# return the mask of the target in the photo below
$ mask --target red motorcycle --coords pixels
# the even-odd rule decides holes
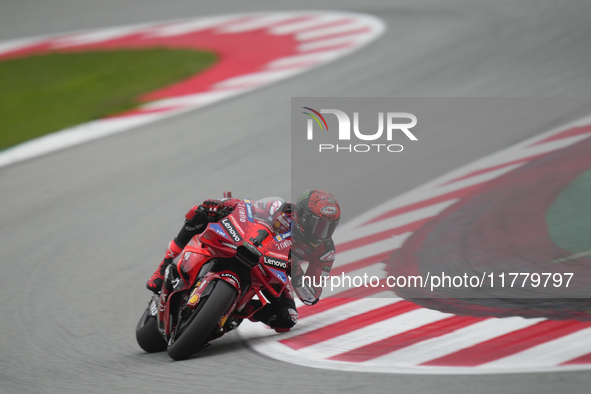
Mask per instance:
[[[162,291],[151,299],[136,328],[136,338],[141,348],[148,352],[166,351],[173,360],[187,359],[211,341],[238,327],[243,320],[250,317],[268,302],[263,293],[278,298],[287,286],[291,286],[288,274],[288,256],[291,245],[291,233],[289,229],[289,219],[285,212],[287,204],[282,198],[270,197],[258,201],[242,200],[231,213],[216,223],[209,223],[205,231],[192,239],[180,254],[166,270]],[[250,302],[256,296],[261,302]]]

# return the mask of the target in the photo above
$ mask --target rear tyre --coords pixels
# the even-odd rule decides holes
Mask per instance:
[[[167,351],[170,357],[175,360],[183,360],[189,358],[205,345],[215,327],[227,311],[234,301],[237,294],[236,289],[226,282],[222,280],[216,280],[213,285],[215,286],[209,296],[203,300],[203,305],[192,314],[188,314],[185,319],[179,322],[177,327],[181,327],[189,321],[188,325],[181,332],[173,334],[175,339],[168,347]]]
[[[148,353],[158,352],[166,350],[167,346],[166,342],[163,337],[159,333],[155,316],[151,316],[149,312],[150,307],[148,307],[142,316],[136,328],[136,339],[140,347]]]

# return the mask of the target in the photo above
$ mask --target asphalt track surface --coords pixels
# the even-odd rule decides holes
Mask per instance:
[[[229,188],[238,196],[290,195],[289,98],[301,96],[456,96],[577,97],[581,99],[536,112],[512,130],[476,131],[461,127],[444,135],[425,136],[421,148],[384,168],[359,168],[359,173],[337,174],[330,190],[341,199],[347,220],[363,212],[363,204],[371,207],[453,169],[526,138],[589,113],[591,48],[590,6],[582,1],[557,2],[545,1],[435,1],[251,2],[247,4],[221,1],[205,4],[188,1],[125,0],[96,2],[76,0],[12,2],[0,1],[0,39],[7,39],[73,30],[222,13],[299,9],[331,9],[364,12],[381,17],[390,29],[376,42],[342,60],[260,90],[209,107],[108,138],[0,169],[0,248],[2,267],[0,290],[0,393],[206,392],[274,392],[523,393],[587,393],[591,378],[588,372],[470,376],[416,376],[327,371],[279,363],[256,354],[233,332],[188,361],[172,362],[166,354],[146,355],[136,345],[133,330],[149,296],[143,285],[158,262],[169,239],[176,233],[187,207]],[[381,178],[397,180],[366,197],[363,185]],[[509,117],[520,111],[514,106],[500,105]]]

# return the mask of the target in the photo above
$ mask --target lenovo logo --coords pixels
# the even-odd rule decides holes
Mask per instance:
[[[235,242],[237,242],[241,241],[241,237],[239,236],[234,228],[231,224],[227,219],[225,219],[221,221],[221,222],[231,236]]]
[[[268,265],[285,269],[287,268],[287,262],[275,259],[274,259],[264,256],[264,262],[267,266]]]

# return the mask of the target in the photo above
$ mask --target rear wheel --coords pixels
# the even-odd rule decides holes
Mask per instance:
[[[180,318],[177,327],[170,344],[167,350],[170,357],[175,360],[183,360],[188,358],[205,345],[216,325],[228,310],[237,295],[236,289],[226,282],[222,280],[218,280],[213,283],[214,288],[207,298],[203,300],[201,305],[190,314],[186,309],[181,311]]]
[[[136,330],[136,339],[140,347],[144,350],[149,353],[157,352],[166,350],[167,346],[166,342],[159,332],[157,325],[156,317],[150,315],[150,308],[152,304],[151,302],[150,305],[145,311],[137,325]]]

